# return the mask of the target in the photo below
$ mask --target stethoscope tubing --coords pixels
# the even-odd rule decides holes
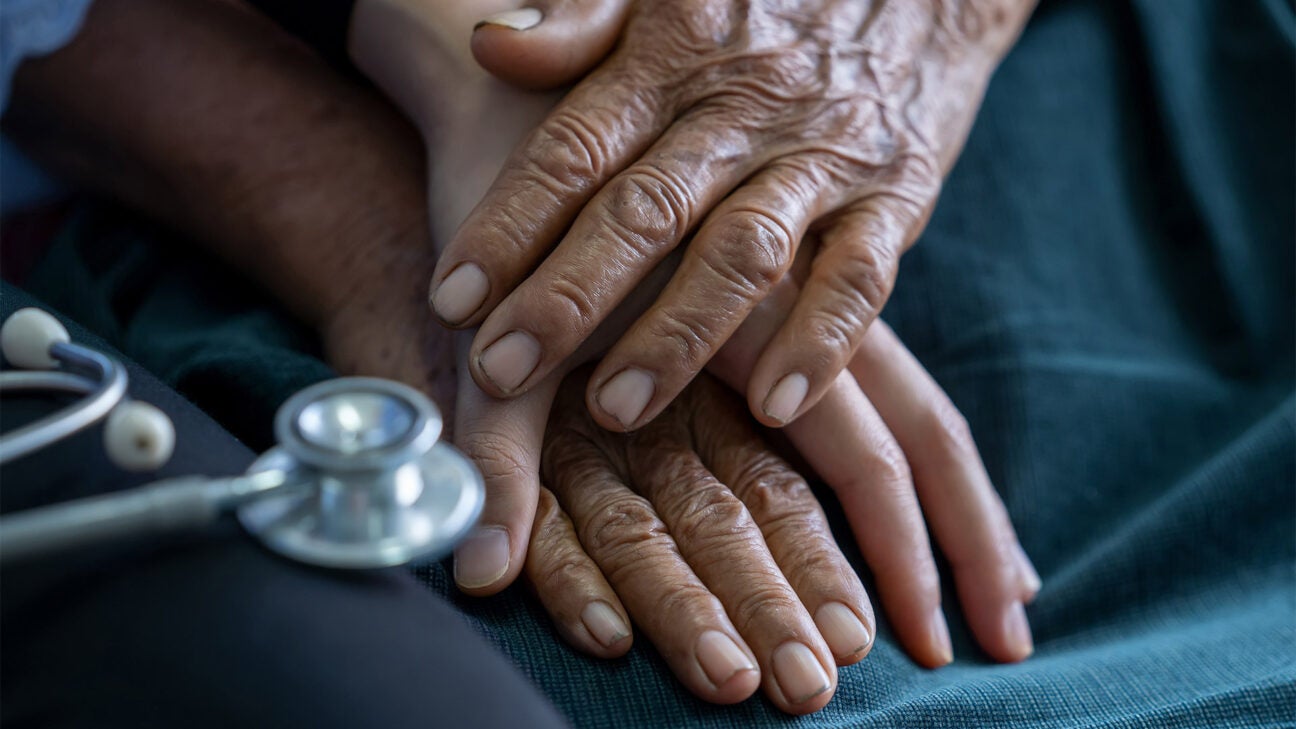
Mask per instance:
[[[75,403],[36,421],[16,429],[0,438],[0,464],[22,457],[58,442],[99,422],[126,396],[127,378],[124,368],[108,356],[89,348],[72,343],[59,342],[50,346],[50,355],[65,366],[94,372],[97,377],[88,377],[64,371],[24,371],[0,373],[0,395],[46,388],[85,396]]]
[[[160,535],[205,526],[229,510],[274,490],[294,487],[298,483],[291,472],[272,470],[219,479],[195,476],[166,479],[128,490],[27,510],[0,518],[0,565],[9,565],[39,556],[126,537],[136,538]]]
[[[234,510],[245,529],[272,550],[303,562],[333,568],[377,568],[443,556],[477,522],[485,497],[484,482],[470,461],[451,446],[438,442],[442,420],[434,404],[417,390],[393,381],[355,377],[324,381],[298,392],[279,408],[275,429],[280,445],[264,454],[244,475],[216,478],[189,476],[171,478],[122,491],[21,511],[0,517],[0,565],[6,566],[46,555],[122,538],[139,538],[203,527]],[[0,372],[0,393],[55,392],[81,396],[53,413],[0,436],[0,464],[35,453],[105,420],[104,445],[110,460],[126,470],[155,470],[167,462],[174,445],[174,425],[159,409],[128,399],[125,367],[108,355],[70,342],[63,326],[40,310],[22,309],[0,325],[0,346],[7,361],[27,370]]]

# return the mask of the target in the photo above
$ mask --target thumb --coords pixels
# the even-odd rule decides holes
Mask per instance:
[[[551,89],[572,84],[586,75],[610,53],[621,34],[632,0],[531,0],[526,7],[494,14],[480,21],[474,29],[471,44],[472,53],[482,68],[506,83],[529,89]]]
[[[459,335],[460,379],[455,418],[454,444],[477,465],[482,474],[487,496],[478,525],[455,551],[454,577],[460,589],[469,594],[481,596],[495,593],[512,583],[523,569],[539,495],[540,456],[548,417],[561,375],[552,376],[528,393],[513,400],[494,400],[478,389],[468,374],[466,363],[467,345],[474,332],[464,332]]]

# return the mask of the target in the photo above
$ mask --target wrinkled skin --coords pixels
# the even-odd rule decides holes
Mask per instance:
[[[724,703],[745,699],[759,681],[768,697],[784,710],[802,713],[819,709],[830,699],[836,683],[836,667],[861,660],[871,646],[874,622],[863,588],[834,542],[821,507],[802,478],[759,439],[735,396],[707,377],[699,378],[651,425],[631,435],[612,434],[593,423],[582,404],[585,371],[565,381],[545,436],[543,489],[525,572],[568,642],[598,656],[620,655],[631,646],[629,623],[614,631],[591,619],[588,606],[600,604],[631,618],[685,684],[700,695]]]
[[[429,322],[422,293],[436,258],[429,240],[427,197],[436,222],[452,224],[467,213],[518,137],[540,120],[554,99],[511,91],[473,71],[468,48],[474,3],[419,3],[421,9],[459,13],[463,26],[434,15],[427,23],[398,23],[377,39],[391,64],[385,77],[428,141],[433,179],[426,195],[417,138],[379,99],[345,82],[264,19],[226,1],[98,0],[77,40],[65,49],[22,65],[6,125],[35,154],[73,180],[116,196],[163,220],[258,281],[323,335],[329,359],[341,372],[390,377],[423,388],[446,406],[451,389],[458,397],[456,438],[482,467],[490,488],[484,525],[511,531],[504,571],[492,580],[472,583],[456,563],[456,580],[474,595],[498,591],[523,570],[530,536],[572,546],[552,518],[555,502],[539,499],[539,454],[559,376],[520,398],[504,401],[489,399],[451,359],[447,334]],[[980,644],[997,660],[1020,660],[1031,650],[1021,610],[1038,586],[956,410],[887,329],[872,327],[851,366],[820,404],[785,430],[792,442],[837,494],[880,588],[894,631],[916,660],[933,667],[951,659],[922,508],[954,569],[964,609]],[[831,689],[797,702],[775,685],[777,641],[793,637],[812,652],[831,682],[833,664],[858,659],[857,643],[832,639],[833,626],[818,615],[826,598],[841,603],[874,635],[872,610],[851,572],[843,570],[800,486],[787,488],[785,505],[806,517],[777,534],[750,495],[762,492],[708,452],[705,438],[733,433],[715,407],[700,406],[691,435],[674,428],[673,457],[689,460],[687,441],[715,480],[700,472],[673,482],[634,481],[654,494],[653,510],[682,552],[671,576],[659,571],[631,585],[597,538],[580,541],[607,580],[587,571],[576,587],[536,579],[537,590],[563,626],[567,595],[589,595],[638,617],[644,635],[664,646],[685,684],[708,701],[738,701],[763,682],[771,699],[788,712],[812,711],[830,698]],[[748,502],[747,516],[731,504],[721,512],[745,530],[719,535],[713,548],[743,561],[736,566],[772,584],[770,612],[710,573],[688,542],[706,531],[670,507],[694,498],[727,499],[720,484]],[[745,381],[753,359],[800,295],[797,280],[784,277],[712,365],[730,388]],[[700,678],[701,655],[681,653],[696,630],[708,625],[730,637],[760,670],[738,671],[720,687]],[[693,632],[676,635],[643,611],[664,600]],[[600,509],[570,498],[561,503],[576,524],[601,518]],[[606,451],[607,471],[650,479],[651,469],[631,469]],[[745,451],[755,463],[771,464],[769,453],[748,439]],[[565,498],[578,495],[557,469],[550,485]],[[763,484],[796,484],[784,469],[767,470]],[[786,543],[807,548],[794,569],[782,555]],[[680,592],[673,587],[691,574],[707,588]],[[578,59],[533,46],[531,58]],[[780,619],[748,624],[746,614]],[[762,526],[763,551],[750,524]],[[539,502],[542,529],[531,529]]]
[[[500,58],[504,36],[549,32],[576,17],[595,15],[592,45],[599,46],[625,17],[618,44],[605,61],[579,82],[516,149],[482,201],[450,241],[436,267],[432,301],[442,319],[453,326],[480,326],[468,360],[476,383],[491,396],[512,397],[527,392],[557,368],[671,251],[684,246],[678,270],[653,303],[604,356],[588,383],[588,404],[596,420],[609,429],[633,430],[651,419],[701,369],[788,271],[808,231],[822,241],[787,320],[761,352],[745,388],[752,413],[768,426],[785,425],[809,410],[844,369],[891,291],[900,254],[918,235],[967,133],[990,74],[1025,22],[1033,3],[1028,0],[764,0],[752,3],[729,0],[608,0],[602,3],[539,3],[550,12],[536,27],[519,31],[495,23],[479,27],[473,40],[478,59],[502,78],[535,82],[534,56]]]
[[[813,711],[831,698],[835,665],[857,660],[868,647],[841,627],[856,618],[869,638],[875,634],[872,607],[831,542],[803,483],[706,395],[688,395],[675,413],[624,451],[603,450],[578,463],[562,444],[551,448],[549,482],[560,501],[540,500],[539,455],[552,398],[487,398],[453,362],[447,334],[429,321],[422,292],[434,264],[418,139],[382,101],[339,78],[270,23],[225,0],[98,0],[75,43],[23,67],[6,124],[33,151],[74,180],[115,195],[160,218],[256,279],[322,334],[330,362],[343,373],[391,377],[422,388],[445,405],[451,389],[459,398],[457,438],[482,466],[490,488],[484,525],[516,534],[503,576],[473,585],[456,560],[456,579],[475,595],[497,591],[524,568],[577,549],[554,509],[559,502],[574,524],[608,523],[651,538],[652,560],[617,570],[616,541],[585,530],[579,547],[600,569],[569,573],[549,568],[533,575],[538,593],[577,646],[610,656],[630,645],[614,628],[596,648],[570,621],[596,601],[636,617],[641,632],[660,646],[688,687],[710,701],[737,701],[761,687],[786,712]],[[919,496],[938,540],[954,565],[962,601],[978,639],[997,660],[1021,660],[1031,649],[1024,619],[1014,633],[1011,619],[1038,588],[956,410],[885,327],[875,326],[864,340],[856,376],[841,375],[824,401],[785,432],[839,496],[878,582],[896,634],[918,661],[935,666],[951,658]],[[424,87],[441,116],[416,116],[431,148],[433,220],[461,218],[499,166],[513,140],[502,136],[539,121],[552,98],[527,96],[466,74],[468,24],[459,58],[425,37],[407,49],[456,83]],[[731,388],[798,294],[796,281],[785,279],[751,317],[750,337],[740,331],[715,364]],[[572,474],[594,467],[632,482],[652,503],[611,522],[596,495],[611,493],[612,477],[593,490]],[[785,693],[779,656],[789,642],[805,646],[830,686],[806,680]],[[722,643],[699,644],[709,629],[729,640],[755,667],[707,659]],[[737,586],[706,563],[709,553],[731,557],[730,570],[753,579]],[[581,383],[577,380],[558,417],[579,413]],[[702,675],[719,664],[741,668],[717,684]],[[664,605],[687,631],[653,618]],[[834,617],[821,614],[826,601],[843,605]],[[673,542],[682,558],[663,562]],[[555,437],[575,433],[563,420]],[[531,529],[538,503],[540,529]]]
[[[839,374],[821,403],[785,430],[793,444],[836,492],[879,584],[884,606],[903,645],[922,665],[937,666],[951,661],[950,641],[940,605],[939,582],[923,519],[925,510],[937,540],[954,563],[960,596],[979,642],[996,660],[1020,660],[1032,651],[1022,607],[1038,590],[1038,579],[1019,547],[1006,514],[985,473],[965,423],[947,397],[883,324],[871,328],[851,364],[856,373]],[[502,3],[472,0],[429,7],[410,0],[376,0],[357,5],[353,52],[358,62],[416,121],[428,146],[433,239],[443,245],[480,197],[514,145],[556,102],[554,95],[521,93],[485,78],[467,56],[469,32],[481,12],[500,9]],[[535,388],[511,400],[494,399],[481,390],[464,367],[467,346],[461,347],[454,441],[481,466],[489,491],[481,529],[456,552],[456,580],[463,591],[480,596],[497,592],[548,554],[534,551],[554,542],[556,505],[540,489],[541,447],[560,378],[597,349],[589,344]],[[743,388],[762,349],[794,308],[820,238],[808,235],[794,273],[777,284],[708,367],[730,387]],[[601,646],[579,622],[584,607],[611,589],[597,573],[585,569],[556,587],[536,586],[570,641],[596,655],[614,655],[629,646]],[[528,59],[533,76],[568,73],[573,40],[550,28],[550,35],[518,35],[512,45],[494,44],[501,57]],[[732,685],[716,686],[697,673],[698,661],[681,653],[672,665],[690,690],[711,701],[735,701],[771,677],[768,670]],[[408,319],[413,297],[401,294],[399,312],[359,314],[340,331],[419,332],[420,323],[394,324]],[[855,576],[833,570],[796,577],[826,581],[872,633],[872,610],[862,592],[856,602],[849,585]],[[404,277],[358,295],[354,310],[391,306],[390,292],[410,290]],[[672,599],[672,579],[657,583],[652,594],[613,592],[628,604]],[[767,682],[766,693],[786,711],[806,712],[829,700],[831,690],[795,706]],[[830,649],[822,634],[805,642],[826,666],[851,659],[836,646]],[[365,369],[401,367],[398,362],[373,362],[376,348],[352,343],[342,349],[369,357]],[[702,617],[714,616],[714,599],[673,598]],[[771,665],[770,644],[756,637],[746,647],[766,669]],[[661,286],[649,281],[637,293],[649,300]],[[815,602],[788,616],[794,628]],[[656,644],[669,637],[640,625]],[[694,646],[681,638],[669,644],[676,650]],[[579,37],[596,43],[597,31]],[[620,331],[615,321],[602,335]],[[689,482],[674,484],[686,493]]]

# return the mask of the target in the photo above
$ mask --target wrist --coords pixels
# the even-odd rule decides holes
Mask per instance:
[[[365,307],[381,310],[398,289],[418,299],[420,308],[426,309],[426,289],[435,265],[422,198],[415,197],[413,210],[400,211],[389,205],[366,211],[351,204],[318,216],[313,212],[320,207],[313,201],[302,210],[275,210],[270,220],[263,219],[258,233],[249,239],[262,243],[246,247],[247,254],[237,264],[280,300],[300,319],[323,332],[348,308]],[[355,196],[363,206],[365,196]]]
[[[352,62],[428,136],[441,125],[448,109],[452,111],[479,106],[482,97],[500,84],[477,65],[469,46],[473,27],[481,16],[506,3],[495,0],[474,0],[470,2],[425,2],[421,0],[358,0],[354,8],[348,38],[348,47]]]

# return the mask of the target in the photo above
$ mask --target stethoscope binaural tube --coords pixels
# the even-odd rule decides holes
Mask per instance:
[[[398,383],[374,378],[339,378],[308,387],[291,398],[278,410],[275,429],[280,445],[263,455],[245,475],[229,478],[184,477],[164,480],[122,492],[52,505],[0,517],[0,564],[5,566],[47,554],[116,538],[152,535],[200,527],[235,509],[243,526],[271,549],[296,560],[332,568],[374,568],[435,559],[447,554],[475,523],[486,497],[482,478],[470,461],[452,447],[438,441],[442,424],[440,413],[422,393]],[[126,377],[121,365],[107,355],[70,343],[65,330],[43,311],[6,322],[0,333],[6,359],[19,365],[47,367],[54,363],[93,373],[97,378],[61,371],[0,373],[0,389],[11,392],[45,389],[85,395],[78,403],[0,438],[6,461],[46,447],[107,417],[106,443],[112,455],[114,439],[135,436],[122,450],[144,468],[158,466],[150,458],[162,448],[168,457],[175,437],[168,419],[153,407],[124,400]],[[127,424],[113,430],[114,417]],[[15,330],[36,335],[14,337]]]
[[[156,536],[207,526],[229,509],[269,491],[289,485],[289,475],[282,472],[254,474],[226,479],[210,479],[202,477],[183,477],[159,481],[134,489],[27,510],[0,518],[0,565],[6,566],[53,554],[117,539]]]

